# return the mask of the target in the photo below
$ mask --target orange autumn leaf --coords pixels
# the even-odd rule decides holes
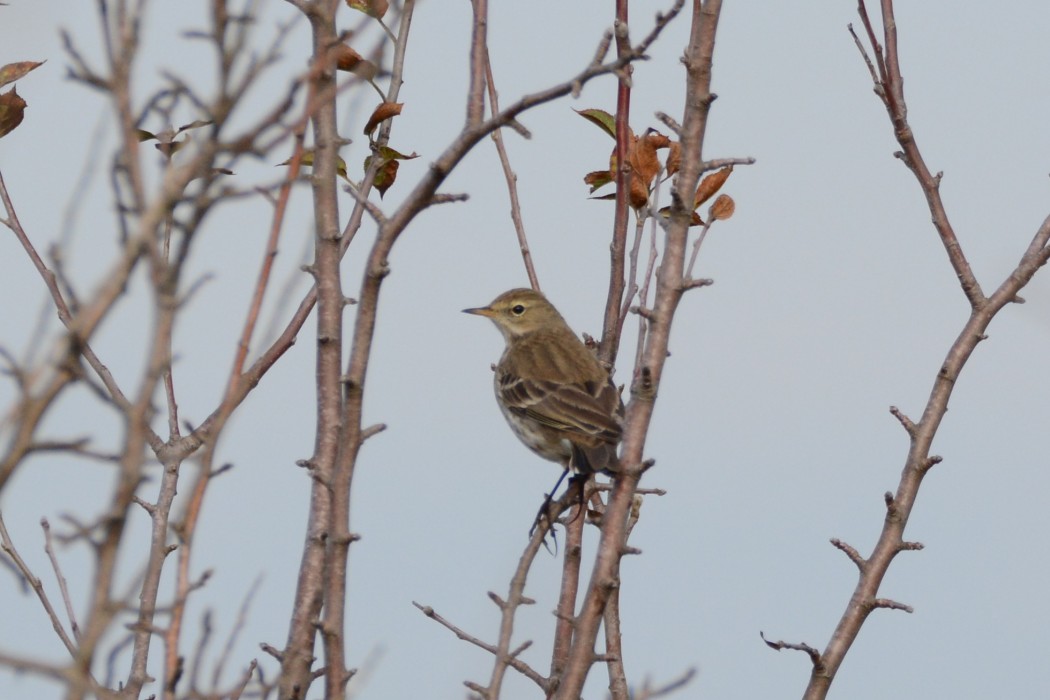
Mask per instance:
[[[387,119],[400,114],[403,107],[403,103],[383,102],[374,110],[367,123],[363,133],[370,136],[377,126],[383,121]]]
[[[665,177],[670,177],[676,174],[680,170],[681,156],[681,147],[679,142],[675,141],[670,143],[665,169],[666,170]]]
[[[22,121],[24,117],[24,110],[27,104],[21,97],[17,95],[15,88],[4,93],[0,94],[0,137],[2,137],[16,128]]]
[[[640,209],[647,204],[654,180],[662,167],[656,150],[670,146],[670,140],[664,135],[658,132],[650,130],[641,136],[634,137],[628,152],[628,161],[631,165],[631,180],[628,200],[631,206],[636,209]]]
[[[694,208],[698,207],[716,193],[723,185],[733,170],[733,166],[730,165],[705,177],[704,177],[697,189],[694,201]]]
[[[735,211],[735,202],[730,196],[723,194],[717,197],[709,209],[708,214],[710,220],[725,220],[730,218]]]
[[[364,60],[362,56],[351,47],[343,43],[339,43],[331,49],[332,56],[335,60],[337,69],[344,71],[352,71],[357,64]]]
[[[331,50],[335,60],[337,70],[353,73],[364,79],[369,80],[373,79],[378,72],[378,67],[372,62],[365,59],[351,47],[345,44],[338,44]]]
[[[670,142],[668,138],[658,132],[650,131],[640,137],[636,137],[629,154],[629,161],[632,167],[633,177],[641,180],[648,190],[653,180],[661,168],[661,164],[657,154],[657,149],[666,148]]]
[[[649,190],[640,178],[631,175],[628,201],[631,207],[637,210],[642,209],[648,203],[649,195]]]

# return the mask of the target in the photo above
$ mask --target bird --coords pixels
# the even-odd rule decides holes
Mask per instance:
[[[618,471],[617,447],[622,439],[624,409],[620,394],[606,368],[572,330],[561,315],[542,293],[528,288],[518,288],[502,293],[485,307],[463,309],[464,313],[488,317],[505,339],[505,348],[499,361],[494,367],[494,386],[497,403],[513,432],[532,452],[563,467],[562,478],[570,471],[582,476],[600,472],[612,475]]]

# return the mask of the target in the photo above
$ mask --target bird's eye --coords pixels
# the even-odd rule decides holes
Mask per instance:
[[[518,305],[513,306],[511,310],[515,316],[520,316],[526,311],[525,306],[521,304],[516,304]]]

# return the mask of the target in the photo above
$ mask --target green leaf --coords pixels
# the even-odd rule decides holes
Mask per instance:
[[[590,186],[590,193],[592,193],[608,184],[612,183],[615,179],[610,171],[606,170],[604,171],[594,171],[584,176],[584,182]]]
[[[615,117],[604,110],[596,109],[586,109],[584,110],[574,110],[581,116],[600,127],[604,131],[614,139],[616,138],[616,132]]]
[[[382,146],[377,149],[379,155],[385,160],[406,160],[418,158],[418,154],[414,152],[407,155],[403,154],[388,146]]]

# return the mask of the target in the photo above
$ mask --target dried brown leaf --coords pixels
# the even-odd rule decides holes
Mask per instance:
[[[370,80],[374,78],[378,72],[378,68],[375,63],[365,59],[351,47],[345,44],[340,44],[332,49],[338,71],[339,70],[353,73],[364,79]]]
[[[183,132],[188,130],[195,129],[214,124],[214,120],[198,120],[182,126],[177,129],[176,134],[179,134]]]
[[[694,208],[698,207],[716,193],[723,185],[733,170],[733,166],[730,165],[704,177],[697,189],[694,201]]]
[[[24,117],[24,110],[27,104],[21,97],[17,95],[15,88],[4,93],[0,94],[0,138],[14,130],[22,121]]]
[[[679,171],[681,160],[681,147],[679,142],[674,141],[669,144],[669,152],[666,160],[666,164],[665,168],[667,177],[671,177]]]
[[[665,147],[669,144],[668,138],[657,132],[649,132],[640,137],[635,138],[630,153],[629,161],[632,167],[632,180],[638,180],[644,185],[647,195],[653,181],[660,169],[661,164],[657,154],[657,149]]]
[[[374,110],[367,123],[363,133],[370,136],[377,126],[383,121],[387,119],[400,114],[403,107],[403,103],[383,102]]]
[[[395,159],[383,159],[377,170],[373,183],[374,186],[379,192],[382,199],[386,191],[394,184],[399,166],[399,161]],[[372,164],[373,156],[368,156],[365,160],[364,168],[367,171]]]
[[[17,80],[44,63],[44,62],[23,61],[21,62],[11,63],[0,67],[0,87]]]
[[[725,220],[730,218],[735,211],[735,201],[728,195],[722,194],[717,197],[709,209],[708,213],[709,219],[713,221],[718,220]]]

